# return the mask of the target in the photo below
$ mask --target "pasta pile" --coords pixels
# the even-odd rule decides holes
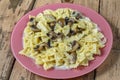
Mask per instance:
[[[75,10],[74,10],[67,8],[61,8],[54,11],[49,9],[44,11],[36,16],[29,16],[29,21],[27,24],[26,28],[24,29],[23,42],[23,51],[22,49],[19,53],[26,56],[34,59],[36,64],[38,65],[42,65],[45,70],[47,70],[51,68],[54,68],[64,66],[65,69],[77,68],[79,66],[84,65],[82,66],[87,66],[89,65],[89,61],[94,60],[94,55],[99,55],[101,54],[100,49],[104,47],[106,42],[106,39],[103,34],[99,31],[98,26],[87,17],[86,17],[81,13]]]

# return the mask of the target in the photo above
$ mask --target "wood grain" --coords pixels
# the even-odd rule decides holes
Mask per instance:
[[[13,68],[12,74],[9,80],[34,80],[34,77],[32,77],[30,72],[22,67],[21,66],[18,62],[15,62],[15,66]]]
[[[103,64],[97,69],[96,74],[96,80],[119,80],[120,78],[120,50],[112,50],[110,54]]]
[[[34,8],[37,8],[42,6],[45,5],[57,3],[61,3],[61,0],[40,0],[42,1],[36,0],[35,5],[34,3]]]
[[[113,49],[118,50],[120,50],[120,45],[117,44],[120,43],[120,5],[119,7],[120,3],[120,0],[101,0],[100,3],[100,13],[109,23],[111,27],[113,32],[114,42]]]
[[[74,0],[74,3],[77,4],[85,6],[90,8],[96,11],[97,13],[99,10],[99,0],[93,0],[95,1],[91,0]]]
[[[19,21],[18,20],[26,11],[27,10],[28,10],[30,5],[32,5],[33,1],[31,0],[25,0],[23,3],[23,0],[19,1],[20,0],[0,0],[0,11],[1,9],[0,14],[0,80],[8,80],[9,77],[12,69],[12,67],[14,64],[14,60],[15,60],[12,54],[10,46],[10,36],[15,23],[17,22],[15,21]],[[29,6],[26,6],[27,5]],[[22,8],[23,7],[25,8]]]
[[[120,7],[120,0],[101,0],[100,3],[100,13],[109,23],[112,29],[113,33],[114,40],[113,47],[113,48],[109,56],[105,62],[98,68],[96,72],[97,72],[96,76],[96,80],[119,80],[120,78],[120,44],[119,46],[120,42],[120,9],[119,11]]]

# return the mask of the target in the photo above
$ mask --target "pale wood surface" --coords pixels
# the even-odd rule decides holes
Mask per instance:
[[[16,23],[25,13],[26,12],[29,10],[30,10],[32,4],[33,6],[33,1],[31,0],[26,0],[22,1],[22,0],[21,1],[17,0],[0,0],[0,80],[8,80],[11,74],[12,68],[14,66],[14,62],[15,60],[12,54],[10,46],[10,36],[13,28]]]
[[[113,44],[113,48],[109,56],[103,64],[97,69],[96,74],[96,80],[120,80],[120,5],[119,7],[120,3],[120,0],[101,0],[100,3],[100,14],[108,21],[111,26],[113,32],[114,40]]]
[[[81,5],[86,6],[94,10],[103,16],[109,23],[111,27],[113,32],[114,40],[113,48],[110,54],[103,64],[98,68],[96,70],[89,73],[83,76],[75,78],[69,79],[67,80],[119,80],[120,76],[120,47],[119,43],[120,39],[120,0],[0,0],[0,39],[0,80],[50,80],[52,79],[45,78],[34,74],[30,72],[21,66],[15,59],[12,54],[10,47],[10,36],[13,28],[17,21],[26,13],[35,8],[37,8],[41,6],[56,3],[63,3],[67,2],[68,3],[77,4]]]

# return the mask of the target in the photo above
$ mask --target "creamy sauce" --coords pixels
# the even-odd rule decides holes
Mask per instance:
[[[54,69],[59,70],[68,70],[72,68],[66,67],[64,64],[63,66],[55,66]]]
[[[102,31],[101,30],[97,24],[96,23],[96,27],[98,31]]]

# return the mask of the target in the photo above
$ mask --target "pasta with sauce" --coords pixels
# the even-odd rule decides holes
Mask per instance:
[[[64,67],[65,69],[78,68],[76,67],[83,65],[83,66],[87,66],[89,65],[89,61],[94,60],[93,54],[94,55],[99,55],[101,54],[100,49],[104,47],[106,42],[106,39],[103,34],[99,31],[98,26],[87,17],[86,17],[81,13],[75,10],[74,10],[67,8],[61,8],[54,11],[49,9],[44,11],[36,16],[31,16],[29,17],[29,21],[27,24],[26,28],[24,29],[23,44],[23,51],[22,49],[19,53],[26,56],[34,59],[35,60],[35,64],[43,66],[45,70],[47,70],[51,68],[57,68]]]

